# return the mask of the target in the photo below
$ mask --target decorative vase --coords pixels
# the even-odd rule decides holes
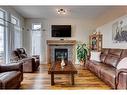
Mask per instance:
[[[61,62],[61,67],[64,68],[65,64],[64,59],[62,59]]]

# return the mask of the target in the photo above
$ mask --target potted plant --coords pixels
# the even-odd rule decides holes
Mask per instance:
[[[88,53],[88,49],[85,43],[81,44],[78,44],[77,47],[77,58],[82,66],[83,64],[84,66]]]

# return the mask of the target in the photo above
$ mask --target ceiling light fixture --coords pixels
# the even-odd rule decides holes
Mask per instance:
[[[67,14],[67,10],[65,9],[59,8],[61,9],[56,9],[57,13],[59,14],[63,14],[63,15]]]

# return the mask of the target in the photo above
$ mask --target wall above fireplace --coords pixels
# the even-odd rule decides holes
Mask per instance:
[[[47,40],[47,58],[48,64],[51,64],[54,60],[55,62],[55,50],[58,49],[67,49],[68,54],[68,58],[66,58],[74,63],[75,63],[75,50],[76,40]]]

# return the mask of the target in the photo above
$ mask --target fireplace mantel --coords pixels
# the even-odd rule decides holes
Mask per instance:
[[[50,45],[75,45],[76,44],[76,40],[47,40],[47,44]]]
[[[55,47],[56,48],[69,48],[67,49],[71,50],[71,53],[73,54],[68,53],[73,57],[71,58],[74,63],[75,61],[75,51],[74,53],[75,50],[76,40],[47,40],[47,63],[51,64],[52,53],[52,49]]]

